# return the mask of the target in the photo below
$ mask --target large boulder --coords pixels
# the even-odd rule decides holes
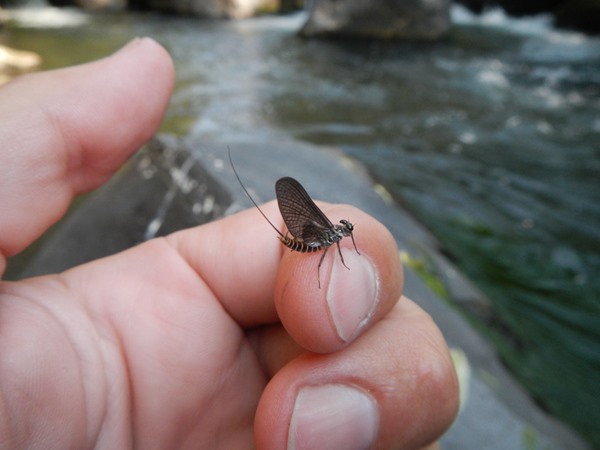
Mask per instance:
[[[389,39],[428,40],[437,39],[449,30],[450,26],[449,10],[450,0],[375,0],[371,1],[357,0],[314,0],[309,13],[309,17],[300,32],[304,36],[332,36]]]

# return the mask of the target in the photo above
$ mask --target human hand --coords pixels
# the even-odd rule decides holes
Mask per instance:
[[[351,217],[357,228],[355,236],[361,257],[345,239],[342,244],[348,270],[341,265],[336,251],[330,250],[321,267],[321,289],[316,285],[319,254],[294,254],[280,244],[254,210],[148,242],[121,253],[53,275],[12,282],[0,282],[0,448],[164,448],[285,449],[420,448],[434,441],[449,425],[457,411],[457,383],[444,340],[428,315],[407,298],[401,298],[402,274],[394,239],[380,223],[358,210],[340,205],[323,209],[331,217]],[[155,131],[166,108],[174,80],[173,64],[165,51],[149,39],[135,41],[110,58],[82,66],[24,77],[0,89],[0,171],[0,273],[4,273],[6,258],[21,251],[64,214],[74,195],[98,187]],[[263,206],[270,217],[277,217],[274,202]]]

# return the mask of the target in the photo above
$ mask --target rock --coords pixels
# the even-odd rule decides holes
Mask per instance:
[[[519,16],[549,13],[554,15],[556,25],[560,27],[569,28],[592,34],[600,34],[600,0],[538,0],[525,2],[518,0],[458,0],[456,1],[476,13],[480,13],[487,9],[499,7],[512,16]]]
[[[123,10],[126,5],[126,0],[48,0],[48,2],[51,6],[60,7],[64,7],[75,6],[83,9],[90,10]]]
[[[190,0],[178,0],[172,1],[156,0],[48,0],[50,5],[59,7],[74,6],[89,10],[113,9],[118,10],[128,7],[129,9],[154,11],[173,14],[190,15],[214,19],[239,19],[253,16],[266,11],[272,12],[277,11],[283,6],[288,7],[291,0]]]
[[[42,61],[40,56],[33,52],[17,50],[6,47],[0,45],[0,84],[3,84],[16,76],[21,74],[37,70],[40,66]]]
[[[569,0],[562,3],[556,10],[556,26],[574,29],[592,34],[600,34],[600,0]]]
[[[232,19],[239,19],[254,16],[261,12],[268,11],[277,11],[280,6],[280,0],[187,0],[163,1],[165,0],[134,0],[129,3],[130,7],[137,9],[150,10],[180,14],[189,14],[201,17],[219,19],[223,18]]]
[[[456,1],[476,13],[481,13],[486,10],[497,8],[501,8],[508,14],[512,16],[521,16],[538,14],[552,12],[563,0],[532,0],[524,2],[520,0],[458,0]]]
[[[487,6],[485,0],[456,0],[456,4],[457,3],[462,5],[472,12],[477,14],[481,14]]]
[[[389,203],[376,189],[364,168],[331,149],[290,141],[257,139],[237,141],[225,135],[222,142],[185,142],[170,136],[161,136],[146,146],[106,185],[100,188],[58,226],[40,246],[38,251],[25,270],[5,279],[14,279],[45,273],[54,273],[85,261],[110,254],[152,237],[211,220],[233,211],[252,206],[239,185],[227,161],[227,146],[231,147],[234,162],[245,184],[259,203],[275,198],[273,184],[279,177],[292,174],[305,185],[311,197],[328,201],[352,203],[385,224],[396,239],[400,248],[415,254],[439,252],[437,241],[405,211]],[[480,449],[495,450],[530,448],[584,450],[588,448],[571,430],[542,411],[507,370],[490,344],[481,337],[457,311],[434,294],[414,271],[405,267],[405,294],[416,301],[431,315],[451,346],[455,348],[454,357],[462,382],[463,409],[456,421],[441,439],[441,449],[446,450]],[[455,285],[455,290],[464,289],[465,282]],[[264,233],[274,233],[265,222]],[[360,224],[355,224],[357,236],[360,236]],[[468,297],[475,288],[467,287]]]
[[[309,37],[320,36],[334,36],[383,39],[431,40],[439,38],[450,29],[449,8],[450,4],[449,0],[377,0],[367,2],[363,0],[314,0],[307,20],[299,33],[303,36]]]
[[[231,200],[229,193],[197,161],[190,150],[177,138],[164,135],[154,139],[141,150],[106,184],[89,196],[82,205],[69,214],[51,234],[51,239],[45,243],[27,264],[27,269],[13,276],[25,277],[60,272],[79,264],[116,253],[151,238],[168,234],[222,217]]]

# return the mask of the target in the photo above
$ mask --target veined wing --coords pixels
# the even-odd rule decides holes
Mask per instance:
[[[320,243],[327,231],[334,228],[331,222],[317,206],[299,182],[290,177],[285,177],[280,179],[276,182],[275,189],[279,208],[283,219],[290,233],[297,239],[302,240],[307,243]]]

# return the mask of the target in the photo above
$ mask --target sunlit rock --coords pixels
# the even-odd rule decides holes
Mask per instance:
[[[0,45],[0,85],[20,74],[34,71],[38,69],[41,64],[41,57],[37,54],[32,52],[17,50],[6,47]]]
[[[223,0],[176,0],[171,2],[167,2],[160,0],[135,0],[129,2],[129,6],[139,9],[153,10],[179,14],[186,14],[210,18],[222,18],[237,19],[254,16],[265,11],[277,11],[280,5],[280,0],[231,0],[227,1]]]
[[[450,26],[449,13],[450,0],[377,0],[367,2],[363,0],[314,0],[309,16],[300,33],[305,36],[335,36],[392,39],[430,40],[438,38],[448,31]]]

